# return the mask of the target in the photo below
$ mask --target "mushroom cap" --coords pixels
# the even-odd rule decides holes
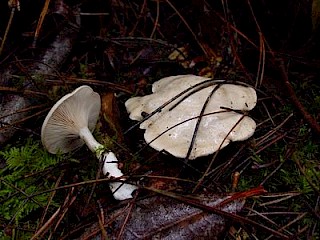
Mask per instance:
[[[93,91],[91,87],[83,85],[61,98],[51,109],[45,119],[41,131],[41,138],[43,146],[51,153],[59,153],[57,152],[66,153],[81,147],[85,143],[79,136],[80,129],[88,127],[91,133],[94,129],[99,116],[101,105],[99,94]]]
[[[231,84],[215,84],[214,81],[211,85],[207,84],[204,88],[198,90],[191,94],[192,90],[188,91],[167,105],[151,117],[140,124],[140,128],[146,130],[144,136],[145,140],[150,146],[159,151],[164,150],[177,157],[182,158],[186,158],[188,152],[200,113],[208,97],[215,88],[217,88],[211,97],[203,113],[195,140],[189,159],[193,159],[211,154],[220,149],[228,145],[230,141],[238,141],[245,140],[253,135],[256,125],[253,119],[238,112],[222,109],[222,107],[240,111],[249,111],[255,107],[257,100],[256,92],[253,88],[241,85]],[[141,97],[135,97],[127,100],[125,104],[130,118],[138,121],[143,120],[142,113],[151,113],[185,90],[195,85],[210,80],[207,78],[191,75],[180,75],[161,79],[153,84],[152,90],[152,94]]]

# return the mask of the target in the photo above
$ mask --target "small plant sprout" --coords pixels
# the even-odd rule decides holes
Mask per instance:
[[[252,136],[256,127],[255,121],[244,113],[254,108],[257,101],[256,91],[243,83],[223,80],[213,80],[209,78],[191,75],[181,75],[163,78],[156,82],[152,86],[152,94],[141,97],[134,97],[126,101],[125,105],[131,119],[139,121],[140,128],[145,130],[144,137],[146,142],[153,148],[159,151],[163,150],[179,158],[193,159],[211,154],[228,145],[230,141],[240,141],[245,140]]]
[[[70,93],[61,98],[51,109],[45,119],[41,131],[41,139],[44,146],[49,152],[55,154],[59,152],[64,153],[70,152],[77,149],[86,144],[89,149],[96,154],[97,158],[103,162],[103,173],[113,178],[119,178],[120,180],[123,175],[121,171],[118,167],[118,161],[114,153],[110,151],[107,151],[103,145],[96,141],[92,134],[99,116],[101,105],[100,96],[89,87],[84,85],[79,87]],[[122,200],[132,198],[132,193],[137,187],[133,185],[120,182],[111,182],[109,185],[115,199]]]

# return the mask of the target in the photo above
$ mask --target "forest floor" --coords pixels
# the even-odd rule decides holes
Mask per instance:
[[[250,1],[237,1],[231,4],[224,0],[211,3],[201,0],[183,4],[178,1],[101,0],[89,1],[64,0],[46,1],[10,1],[2,1],[0,7],[0,127],[0,239],[200,239],[320,239],[320,227],[320,147],[319,143],[320,75],[319,14],[320,10],[315,1],[270,3],[260,0],[251,5]],[[124,104],[130,97],[150,95],[152,83],[164,77],[190,74],[220,80],[236,81],[253,87],[256,91],[258,99],[255,107],[248,114],[257,124],[254,134],[247,140],[234,142],[212,154],[192,160],[177,158],[165,152],[158,152],[145,143],[142,129],[129,117]],[[93,134],[97,140],[117,155],[120,167],[129,182],[139,187],[131,199],[120,201],[114,199],[108,185],[112,180],[100,173],[101,165],[93,153],[84,147],[67,154],[49,154],[41,142],[41,126],[51,107],[62,97],[82,85],[88,85],[101,96],[100,118]]]

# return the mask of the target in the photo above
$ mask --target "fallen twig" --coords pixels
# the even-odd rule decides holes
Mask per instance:
[[[279,68],[282,79],[285,87],[290,97],[292,102],[302,116],[310,126],[313,131],[318,135],[320,135],[320,126],[317,122],[312,116],[305,108],[300,101],[296,95],[294,90],[290,82],[289,81],[288,75],[284,65],[284,61],[281,59],[280,61]]]

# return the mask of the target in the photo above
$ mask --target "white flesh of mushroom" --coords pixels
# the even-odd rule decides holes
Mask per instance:
[[[201,118],[198,130],[196,134],[194,143],[189,159],[193,159],[210,154],[228,145],[230,141],[239,141],[244,140],[252,136],[256,127],[254,120],[249,117],[242,114],[222,108],[227,108],[235,110],[246,111],[253,109],[256,104],[257,100],[256,92],[253,88],[245,86],[232,84],[221,84],[216,90],[210,98]],[[188,91],[167,105],[151,117],[141,123],[140,128],[146,130],[144,136],[146,141],[150,146],[159,151],[164,150],[177,157],[182,158],[186,158],[200,113],[210,93],[219,85],[213,83],[204,88],[197,90],[193,94],[189,94],[192,90]],[[149,114],[153,112],[164,104],[167,103],[180,93],[189,88],[210,79],[192,75],[181,75],[164,78],[154,83],[152,87],[152,94],[142,97],[135,97],[128,100],[125,104],[131,119],[140,121],[143,120],[142,112]]]
[[[95,92],[88,86],[82,86],[60,99],[52,108],[48,114],[43,124],[41,131],[41,135],[42,143],[49,152],[55,154],[59,152],[66,153],[74,150],[80,147],[85,143],[92,152],[96,153],[97,158],[103,160],[103,173],[113,178],[121,178],[123,175],[121,171],[118,167],[118,161],[113,152],[104,152],[105,149],[103,145],[96,141],[92,134],[92,132],[96,124],[99,115],[101,104],[99,94]],[[109,184],[114,196],[116,200],[122,200],[132,198],[132,192],[136,190],[136,186],[120,182],[113,182]]]
[[[110,152],[104,152],[104,146],[98,142],[96,140],[88,128],[81,128],[79,134],[79,135],[85,142],[89,149],[93,152],[95,152],[98,159],[102,159],[103,166],[102,169],[104,175],[115,178],[119,178],[119,180],[125,180],[124,178],[120,178],[124,175],[118,167],[118,160],[113,152],[109,151]],[[128,199],[133,197],[132,194],[137,188],[137,187],[131,184],[120,182],[110,182],[109,185],[115,199],[119,200],[123,200]]]

